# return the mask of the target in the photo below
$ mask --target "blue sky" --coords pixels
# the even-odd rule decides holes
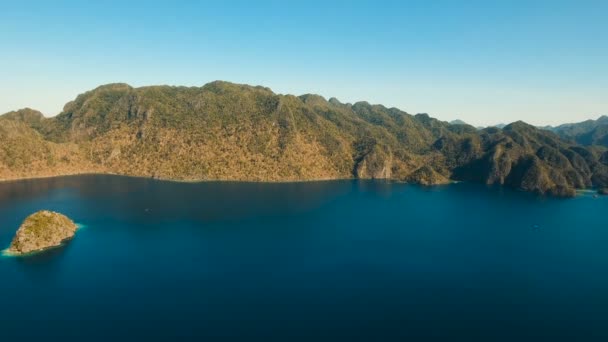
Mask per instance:
[[[334,96],[345,102],[366,101],[397,107],[411,113],[425,112],[444,120],[462,119],[477,126],[522,120],[535,124],[552,124],[579,121],[608,113],[608,1],[476,1],[304,1],[58,1],[0,1],[0,113],[27,106],[38,109],[50,117],[60,112],[64,104],[80,93],[105,83],[124,82],[137,86],[160,84],[199,86],[217,79],[271,87],[276,93],[318,93],[328,98]]]

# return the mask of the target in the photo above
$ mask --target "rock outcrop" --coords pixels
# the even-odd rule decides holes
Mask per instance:
[[[405,179],[407,182],[429,186],[430,185],[435,185],[446,184],[450,183],[450,180],[444,176],[434,170],[429,166],[423,166],[411,174]]]
[[[74,235],[77,229],[76,224],[66,216],[58,213],[44,210],[35,213],[26,218],[18,230],[8,250],[9,253],[19,255],[34,252],[61,245],[65,241],[71,239]]]

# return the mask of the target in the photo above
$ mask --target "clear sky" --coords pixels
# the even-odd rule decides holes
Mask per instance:
[[[0,1],[0,113],[24,107],[39,109],[48,116],[55,115],[78,94],[104,83],[123,82],[136,86],[159,84],[198,86],[217,80],[268,86],[278,93],[315,93],[349,102],[362,100],[397,107],[410,113],[424,112],[443,120],[461,119],[477,126],[522,120],[537,125],[579,121],[608,114],[608,1],[512,0],[329,1],[43,1]]]

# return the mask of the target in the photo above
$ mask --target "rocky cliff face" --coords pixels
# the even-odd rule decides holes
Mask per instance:
[[[76,231],[77,227],[70,219],[63,215],[55,212],[47,211],[40,211],[27,217],[18,230],[8,250],[9,253],[16,254],[22,254],[29,253],[60,245],[63,242],[73,237]]]
[[[474,139],[474,146],[481,146],[470,153],[464,153],[470,156],[454,168],[454,178],[494,184],[506,185],[524,190],[561,196],[574,196],[576,188],[584,188],[605,184],[608,171],[606,164],[600,161],[604,148],[585,148],[565,142],[555,134],[548,132],[544,132],[522,122],[516,122],[501,129],[493,128],[480,131],[479,136]],[[468,150],[460,146],[460,151]],[[454,155],[462,156],[461,152]],[[453,150],[459,150],[457,145]]]
[[[464,180],[509,186],[529,191],[566,196],[573,195],[576,188],[608,187],[608,151],[599,145],[584,147],[550,132],[519,122],[504,127],[479,130],[465,124],[452,125],[432,118],[425,114],[411,115],[400,110],[362,102],[347,105],[335,99],[328,101],[317,95],[292,96],[275,94],[267,88],[233,84],[225,82],[214,82],[201,87],[174,87],[162,86],[134,88],[124,84],[106,85],[78,96],[57,117],[46,119],[34,113],[18,111],[0,117],[0,178],[5,178],[86,172],[108,172],[130,175],[187,180],[231,180],[276,181],[351,178],[391,179],[426,184],[440,184],[455,180]]]

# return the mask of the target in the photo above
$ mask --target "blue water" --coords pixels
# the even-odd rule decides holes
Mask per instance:
[[[530,194],[463,183],[432,188],[393,183],[365,181],[341,181],[286,184],[224,183],[179,183],[113,176],[79,176],[0,183],[0,246],[6,247],[24,217],[40,209],[58,210],[85,226],[68,245],[28,258],[0,258],[0,340],[125,341],[227,340],[266,341],[358,340],[379,341],[397,340],[504,341],[574,341],[607,340],[608,332],[608,198],[585,195],[570,200],[542,198]]]

